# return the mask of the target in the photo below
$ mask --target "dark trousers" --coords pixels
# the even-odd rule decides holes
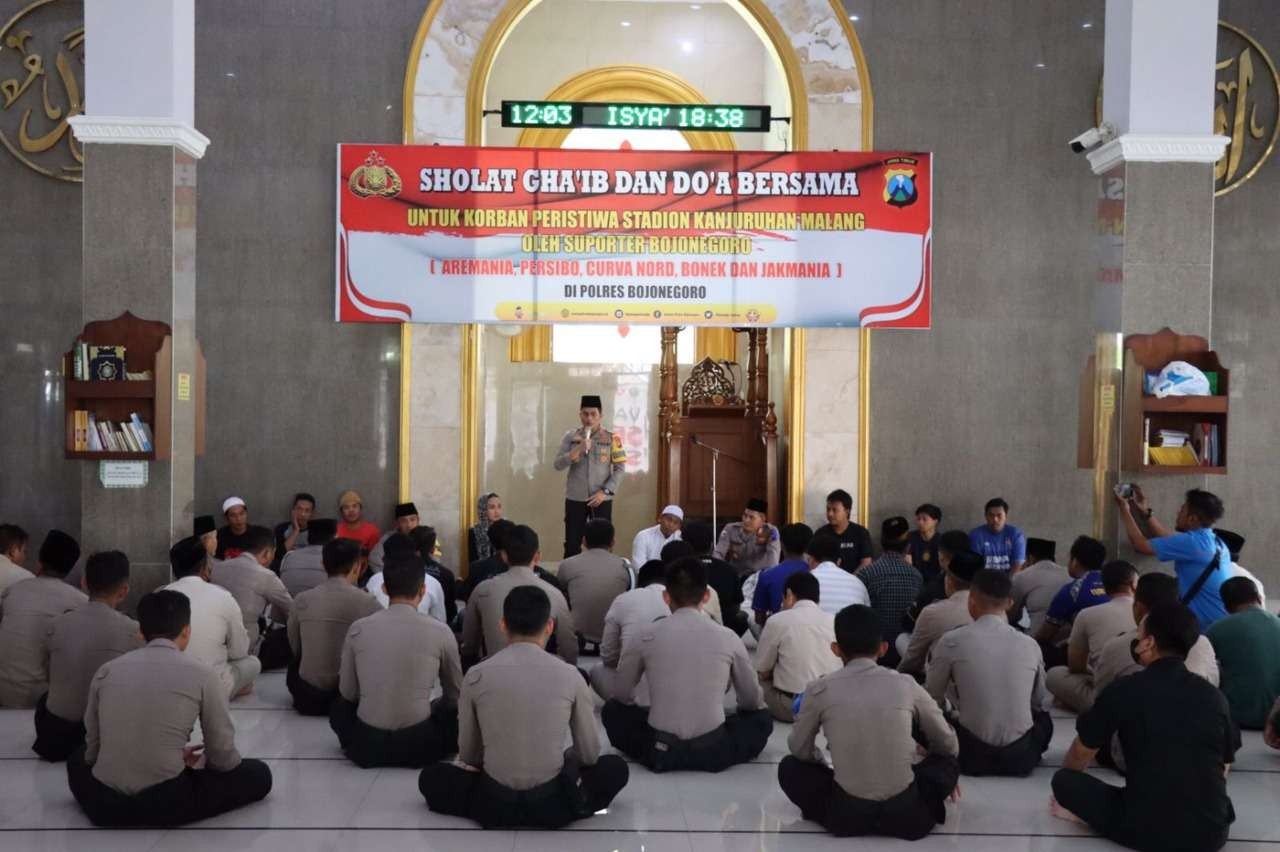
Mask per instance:
[[[559,775],[538,787],[520,791],[502,785],[483,772],[468,771],[452,763],[436,763],[425,768],[419,776],[419,788],[431,811],[470,818],[486,828],[525,826],[555,830],[607,807],[629,780],[629,769],[624,760],[616,755],[602,755],[594,766],[581,767],[570,751]]]
[[[287,638],[287,630],[282,627],[264,632],[257,653],[263,671],[277,670],[288,667],[292,659],[292,651]]]
[[[565,499],[565,536],[564,559],[580,553],[582,540],[588,519],[612,520],[612,500],[607,500],[597,507],[590,508],[585,501],[576,501]]]
[[[1058,645],[1040,640],[1037,640],[1042,652],[1046,671],[1051,668],[1068,665],[1068,660],[1067,649],[1066,645]]]
[[[832,769],[822,764],[802,761],[790,755],[784,758],[778,769],[779,784],[786,795],[799,808],[806,819],[820,823],[835,836],[880,835],[915,841],[928,835],[935,825],[945,822],[945,800],[955,788],[959,775],[959,764],[954,758],[931,754],[915,766],[913,783],[900,793],[882,802],[852,797],[836,783]]]
[[[34,715],[34,724],[36,732],[36,739],[32,746],[33,751],[46,760],[56,762],[67,760],[71,755],[84,746],[86,732],[82,721],[72,721],[64,719],[47,710],[47,693],[38,700]]]
[[[959,741],[959,762],[962,774],[978,776],[992,775],[1025,777],[1030,774],[1039,763],[1052,738],[1053,723],[1049,713],[1042,711],[1033,711],[1033,727],[1019,739],[1002,747],[993,746],[979,739],[953,719],[952,723]]]
[[[655,772],[686,770],[720,772],[734,765],[747,762],[759,755],[766,745],[774,722],[767,709],[743,712],[728,716],[722,726],[704,735],[688,740],[680,739],[671,734],[656,730],[647,723],[648,708],[609,699],[602,710],[602,722],[613,746]]]
[[[300,661],[296,660],[289,664],[286,673],[286,685],[292,697],[295,710],[302,715],[311,716],[329,716],[333,702],[338,696],[338,690],[327,691],[319,689],[302,678],[299,672]]]
[[[457,751],[458,723],[456,706],[442,698],[433,702],[429,718],[420,723],[397,730],[386,730],[373,727],[358,718],[357,705],[338,695],[331,704],[330,725],[338,737],[344,753],[355,763],[363,768],[389,766],[421,768]]]
[[[749,620],[747,614],[740,609],[726,609],[722,608],[722,615],[724,622],[724,626],[733,630],[737,635],[742,636],[746,633],[749,628]]]
[[[215,816],[265,798],[273,787],[270,768],[260,760],[244,759],[234,770],[226,771],[186,769],[176,777],[128,796],[101,782],[93,776],[91,767],[84,763],[82,750],[68,760],[67,771],[71,792],[92,823],[99,827],[162,826],[181,825]]]
[[[1201,826],[1189,826],[1185,815],[1162,815],[1158,813],[1140,813],[1131,808],[1123,788],[1110,785],[1099,779],[1077,770],[1061,769],[1054,774],[1052,781],[1053,795],[1059,804],[1086,822],[1101,835],[1121,845],[1150,852],[1215,852],[1225,845],[1228,835],[1229,823],[1219,826],[1206,823]]]

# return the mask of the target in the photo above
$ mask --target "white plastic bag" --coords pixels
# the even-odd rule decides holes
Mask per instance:
[[[1210,396],[1210,386],[1206,375],[1199,369],[1184,361],[1173,361],[1166,365],[1160,372],[1155,382],[1153,392],[1156,397],[1161,398],[1172,396]]]

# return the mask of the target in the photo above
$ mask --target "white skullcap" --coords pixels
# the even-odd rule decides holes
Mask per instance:
[[[671,515],[680,519],[683,520],[684,516],[683,510],[677,505],[672,504],[667,506],[662,510],[661,514],[666,515]]]
[[[236,506],[246,506],[245,501],[241,498],[237,496],[232,496],[223,501],[222,507],[222,511],[224,515],[232,508]]]

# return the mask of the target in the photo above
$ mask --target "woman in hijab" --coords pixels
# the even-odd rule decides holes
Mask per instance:
[[[493,556],[489,533],[490,525],[503,517],[503,506],[500,496],[496,493],[487,493],[478,498],[478,523],[471,528],[468,546],[469,564]]]

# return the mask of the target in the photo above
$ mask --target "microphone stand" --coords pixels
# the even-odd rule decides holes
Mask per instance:
[[[717,485],[717,471],[718,459],[722,451],[715,447],[701,442],[696,435],[691,435],[691,443],[708,451],[712,454],[711,478],[712,522],[713,537],[718,535],[718,508]]]

